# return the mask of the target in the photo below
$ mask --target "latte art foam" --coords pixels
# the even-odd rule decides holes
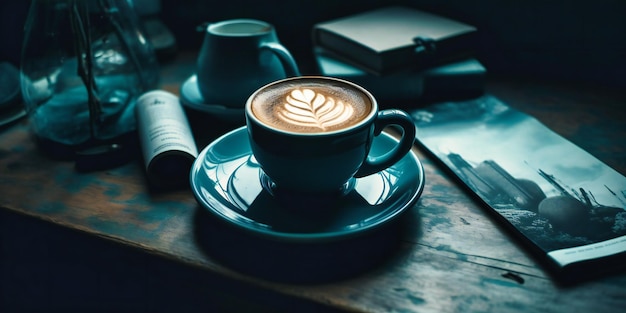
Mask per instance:
[[[307,80],[300,80],[296,82],[285,82],[272,85],[258,93],[252,100],[252,112],[258,119],[272,127],[294,132],[311,133],[320,133],[334,131],[347,128],[358,123],[368,116],[372,109],[370,98],[360,90],[352,86],[312,78]]]
[[[355,109],[350,105],[345,103],[340,99],[336,99],[317,92],[311,89],[305,88],[303,89],[294,89],[286,98],[281,110],[277,108],[276,113],[280,118],[289,123],[303,127],[316,127],[323,131],[330,129],[336,125],[340,125],[351,119]]]

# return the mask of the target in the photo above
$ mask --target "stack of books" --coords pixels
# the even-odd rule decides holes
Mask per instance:
[[[366,88],[381,102],[381,106],[394,106],[405,103],[417,103],[423,100],[435,100],[448,99],[479,95],[483,93],[486,69],[473,55],[477,29],[473,26],[444,17],[404,6],[392,6],[340,18],[315,24],[312,31],[314,52],[318,69],[321,75],[342,78],[356,83]]]

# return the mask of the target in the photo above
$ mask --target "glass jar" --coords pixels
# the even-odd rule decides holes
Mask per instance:
[[[33,131],[40,146],[50,154],[59,157],[72,157],[79,151],[96,147],[105,143],[114,143],[136,131],[134,108],[136,98],[142,93],[155,87],[158,82],[158,66],[153,48],[141,29],[139,19],[130,0],[33,0],[26,20],[21,62],[21,88]]]

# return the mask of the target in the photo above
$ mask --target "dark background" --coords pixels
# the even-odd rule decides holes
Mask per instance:
[[[424,0],[402,1],[367,0],[353,1],[325,0],[283,1],[274,0],[258,1],[230,0],[215,1],[197,0],[163,0],[159,17],[175,33],[179,50],[198,50],[203,35],[195,29],[202,23],[234,18],[254,18],[267,21],[275,25],[281,40],[292,52],[305,73],[314,70],[310,31],[315,23],[393,4],[403,4],[453,18],[476,26],[479,30],[477,58],[487,67],[489,77],[508,76],[586,84],[626,90],[626,0],[505,0]],[[120,312],[149,311],[153,312],[222,311],[216,301],[243,304],[260,311],[258,305],[274,306],[270,296],[257,290],[245,290],[246,286],[231,285],[225,280],[171,265],[168,261],[122,247],[114,243],[78,233],[0,209],[0,312],[51,311]],[[0,61],[8,61],[19,67],[23,27],[30,1],[0,1]],[[217,280],[220,290],[202,285],[209,280]],[[289,307],[289,302],[280,304],[284,308]]]
[[[449,17],[476,26],[479,30],[477,57],[486,67],[490,75],[511,75],[535,78],[582,82],[617,87],[626,87],[626,0],[472,0],[418,0],[400,1],[368,0],[352,1],[318,0],[282,1],[276,0],[254,1],[238,0],[218,1],[196,0],[162,0],[159,16],[174,33],[181,49],[199,49],[203,35],[195,30],[202,23],[234,18],[254,18],[264,20],[275,25],[280,39],[293,53],[304,72],[314,70],[311,52],[311,29],[315,23],[393,4],[403,4]],[[5,60],[18,64],[21,38],[29,1],[3,1],[0,5],[0,48],[0,61]]]

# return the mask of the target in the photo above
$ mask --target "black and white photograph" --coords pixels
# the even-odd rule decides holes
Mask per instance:
[[[552,131],[535,119],[511,108],[493,96],[484,96],[470,101],[441,103],[412,113],[418,129],[417,139],[487,204],[542,250],[562,265],[573,262],[614,254],[626,250],[626,178],[588,153]],[[594,248],[581,250],[577,247]]]

